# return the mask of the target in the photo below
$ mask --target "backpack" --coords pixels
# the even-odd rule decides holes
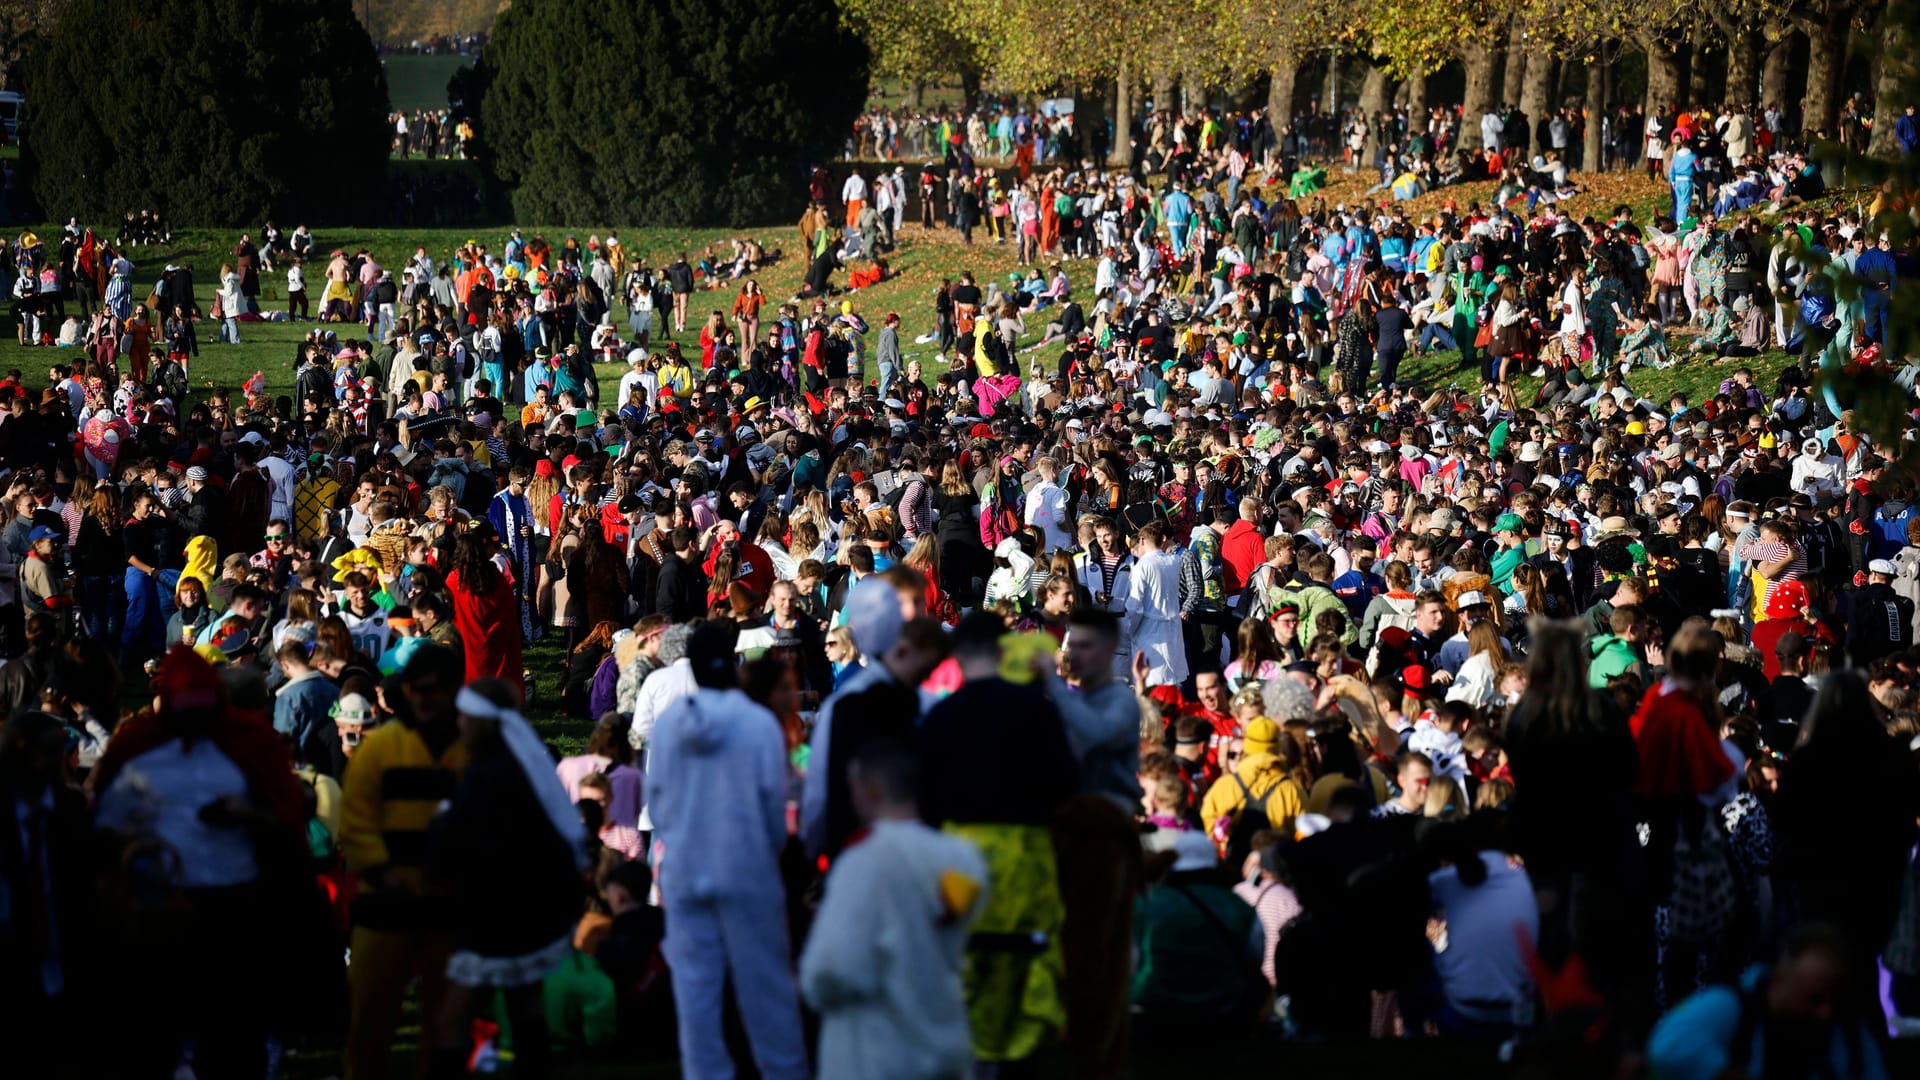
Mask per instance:
[[[1231,604],[1231,613],[1235,619],[1242,620],[1266,613],[1268,606],[1262,591],[1270,588],[1274,570],[1271,564],[1264,562],[1249,575],[1248,583]]]
[[[1380,659],[1380,633],[1390,627],[1397,627],[1411,632],[1415,626],[1415,614],[1419,603],[1417,598],[1397,598],[1382,594],[1379,598],[1386,601],[1390,611],[1380,619],[1376,625],[1374,642],[1370,648],[1366,660],[1366,670],[1370,676],[1376,673]],[[1400,607],[1404,602],[1405,608]]]
[[[1212,837],[1216,844],[1224,848],[1225,865],[1241,866],[1252,849],[1252,838],[1261,831],[1271,828],[1272,823],[1266,811],[1266,800],[1254,797],[1249,787],[1236,771],[1229,770],[1226,775],[1236,783],[1243,795],[1243,803],[1234,811],[1222,816],[1210,825]]]
[[[1690,829],[1683,818],[1673,851],[1673,874],[1669,904],[1669,935],[1674,942],[1703,946],[1716,940],[1731,928],[1736,914],[1736,895],[1726,838],[1713,813],[1701,809],[1699,825]]]

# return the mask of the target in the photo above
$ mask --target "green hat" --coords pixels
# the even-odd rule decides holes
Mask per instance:
[[[576,430],[582,430],[595,427],[598,423],[598,418],[591,410],[581,409],[574,416]]]
[[[1233,334],[1232,343],[1236,345],[1244,345],[1248,343],[1249,337],[1245,331],[1240,331]]]
[[[1509,265],[1501,264],[1495,268],[1495,276],[1501,276],[1514,277],[1514,271]]]
[[[1178,362],[1174,360],[1166,360],[1160,366],[1160,370],[1163,375],[1178,366]]]
[[[1504,513],[1496,520],[1493,527],[1493,532],[1510,532],[1518,534],[1525,533],[1525,522],[1519,515],[1512,513]]]

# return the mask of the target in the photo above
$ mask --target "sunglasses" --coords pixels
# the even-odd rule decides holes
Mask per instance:
[[[264,538],[267,542],[287,540],[289,534],[281,533],[279,534],[266,534]]]

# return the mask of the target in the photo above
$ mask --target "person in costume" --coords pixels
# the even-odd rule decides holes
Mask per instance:
[[[1066,1021],[1061,940],[1064,916],[1051,823],[1078,786],[1078,771],[1060,713],[1032,682],[1031,667],[1008,673],[1001,664],[1002,619],[993,613],[977,611],[961,620],[953,635],[954,660],[965,683],[929,711],[920,731],[921,761],[928,779],[922,800],[926,820],[978,847],[989,866],[989,894],[970,941],[964,987],[977,1061],[1001,1065],[1027,1060],[1055,1037]],[[1022,676],[1029,684],[1008,681],[1007,673]],[[1018,745],[1023,752],[1009,756],[1005,748]]]
[[[494,560],[495,543],[471,530],[457,538],[446,582],[454,607],[455,628],[463,645],[466,681],[492,676],[519,688],[524,682],[519,608],[511,582]]]
[[[822,1016],[818,1058],[819,1075],[931,1080],[966,1075],[974,1061],[961,975],[970,926],[986,903],[987,867],[976,848],[922,824],[917,804],[918,764],[911,750],[898,741],[870,743],[854,754],[847,773],[852,802],[865,830],[834,864],[800,964],[800,990]]]
[[[428,832],[428,869],[450,887],[455,948],[447,963],[447,994],[440,1014],[433,1018],[433,1073],[452,1076],[465,1073],[468,1033],[476,1007],[489,1004],[494,989],[500,991],[512,1032],[515,1072],[531,1076],[545,1075],[549,1051],[543,980],[572,956],[572,931],[583,906],[581,876],[587,864],[583,824],[552,766],[546,746],[517,707],[516,692],[500,679],[484,678],[460,689],[454,698],[462,744],[470,758],[448,807],[434,818]]]
[[[739,690],[732,628],[706,623],[695,630],[688,645],[688,661],[696,688],[662,713],[648,742],[648,809],[660,853],[656,872],[668,928],[664,946],[676,1004],[682,1066],[688,1076],[733,1076],[722,1023],[725,990],[730,982],[757,1068],[769,1080],[798,1080],[810,1075],[792,973],[780,855],[787,839],[787,748],[778,719]]]
[[[103,1053],[115,1063],[107,1075],[169,1075],[189,1042],[196,1071],[201,1076],[260,1076],[268,1070],[267,1038],[284,1031],[282,1009],[313,1002],[297,983],[314,972],[297,961],[316,943],[331,954],[337,980],[338,943],[326,943],[326,905],[304,856],[307,812],[286,746],[261,713],[232,705],[221,673],[190,647],[176,643],[153,676],[153,708],[122,722],[89,779],[96,798],[95,826],[120,843],[119,863],[127,874],[167,873],[178,895],[129,927],[122,949],[121,989],[141,1007],[119,1011],[121,1037]],[[136,893],[152,884],[126,880],[120,885]],[[87,933],[101,928],[69,927],[64,932]]]
[[[523,641],[534,638],[534,609],[527,585],[532,581],[535,564],[532,549],[535,519],[525,491],[533,473],[525,466],[515,466],[508,472],[508,485],[495,495],[488,508],[488,521],[505,544],[516,605],[519,609]]]
[[[343,783],[340,850],[360,886],[353,904],[349,981],[351,1004],[344,1058],[346,1078],[386,1078],[392,1042],[409,982],[416,979],[422,1016],[438,1017],[445,1006],[447,962],[455,947],[446,892],[426,876],[427,832],[441,802],[454,794],[468,754],[459,740],[453,699],[464,674],[455,654],[434,646],[416,651],[400,674],[395,720],[367,730],[350,756]]]

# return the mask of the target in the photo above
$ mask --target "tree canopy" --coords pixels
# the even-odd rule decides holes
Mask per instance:
[[[108,220],[133,209],[153,208],[180,224],[227,225],[255,222],[269,214],[318,222],[351,220],[377,211],[386,198],[386,86],[371,40],[342,0],[68,0],[53,31],[29,63],[33,96],[21,167],[30,190],[46,214]]]
[[[613,219],[661,225],[747,224],[783,218],[803,195],[807,167],[835,151],[866,97],[869,53],[864,43],[844,26],[833,0],[617,0],[585,5],[565,0],[518,0],[497,21],[479,62],[481,156],[498,178],[514,186],[514,209],[519,219],[563,224]]]

